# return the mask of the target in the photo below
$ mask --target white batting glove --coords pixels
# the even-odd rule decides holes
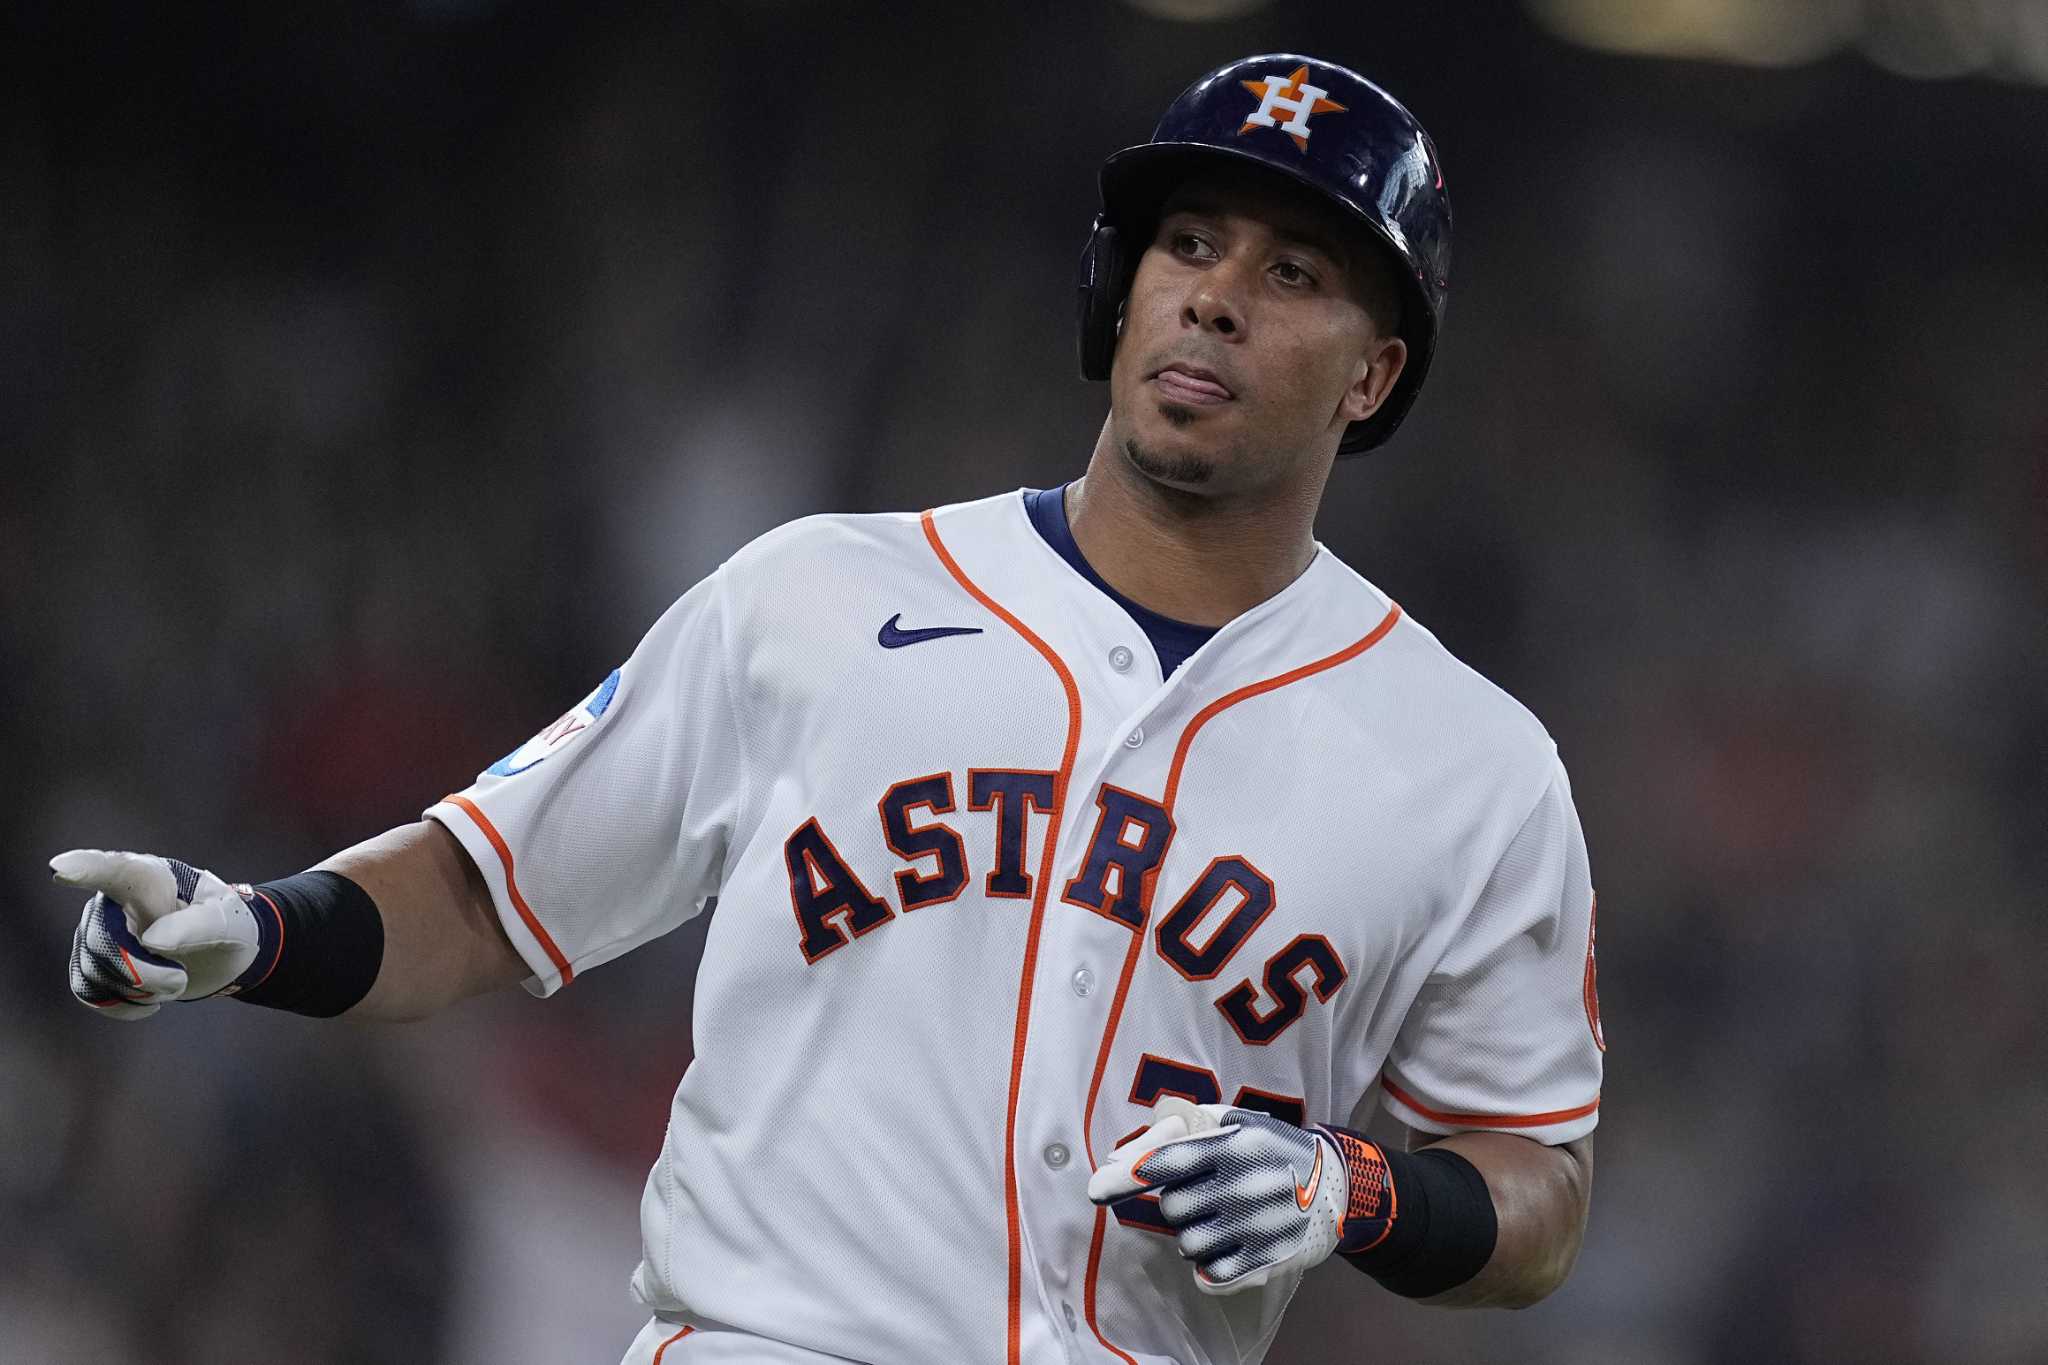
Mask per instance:
[[[1257,1111],[1167,1097],[1157,1103],[1149,1129],[1110,1152],[1088,1181],[1089,1199],[1105,1205],[1145,1192],[1157,1192],[1161,1216],[1175,1229],[1180,1255],[1194,1263],[1197,1288],[1219,1296],[1261,1286],[1277,1273],[1312,1267],[1330,1256],[1342,1236],[1348,1193],[1347,1167],[1331,1139]]]
[[[138,853],[75,849],[54,857],[49,864],[58,883],[96,892],[86,904],[75,936],[69,976],[73,996],[111,1018],[138,1019],[153,1015],[164,1001],[197,999],[222,991],[253,964],[261,943],[257,921],[243,895],[211,873],[173,859]]]

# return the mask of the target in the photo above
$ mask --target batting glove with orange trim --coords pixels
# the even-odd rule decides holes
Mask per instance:
[[[80,849],[58,855],[49,864],[58,883],[96,892],[86,904],[75,937],[70,969],[70,987],[76,999],[113,1018],[138,1019],[153,1015],[165,1001],[199,999],[232,987],[257,959],[262,940],[259,923],[244,894],[212,874],[174,859],[135,853]]]
[[[1275,1274],[1311,1268],[1336,1251],[1357,1252],[1383,1239],[1393,1215],[1385,1161],[1375,1143],[1343,1130],[1305,1129],[1257,1111],[1167,1097],[1154,1106],[1154,1121],[1146,1131],[1112,1151],[1091,1176],[1087,1194],[1096,1204],[1109,1204],[1143,1193],[1157,1193],[1160,1215],[1174,1228],[1181,1256],[1195,1263],[1194,1280],[1203,1292],[1220,1295],[1265,1285]]]

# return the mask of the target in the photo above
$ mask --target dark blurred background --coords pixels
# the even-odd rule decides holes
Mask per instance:
[[[63,966],[79,899],[47,883],[46,857],[75,844],[171,851],[239,880],[281,875],[413,815],[555,716],[618,662],[662,607],[752,535],[808,511],[916,508],[1079,473],[1107,399],[1075,377],[1071,281],[1103,155],[1134,140],[1195,74],[1246,51],[1300,48],[1351,64],[1400,94],[1435,134],[1459,221],[1446,338],[1422,402],[1393,446],[1334,475],[1318,534],[1548,723],[1572,772],[1600,887],[1608,1072],[1591,1237],[1574,1279],[1524,1314],[1432,1313],[1336,1271],[1311,1276],[1273,1361],[2048,1362],[2048,631],[2048,7],[2028,0],[1531,0],[1525,5],[1153,0],[1040,7],[765,0],[630,5],[416,0],[342,6],[15,5],[0,40],[0,591],[0,846],[13,927],[0,958],[0,1361],[614,1362],[643,1318],[627,1297],[638,1189],[683,1065],[697,925],[539,1005],[512,992],[410,1027],[321,1023],[218,1004],[117,1026],[70,1001]]]

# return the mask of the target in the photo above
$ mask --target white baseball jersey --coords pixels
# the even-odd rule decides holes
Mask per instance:
[[[589,699],[428,814],[457,835],[481,870],[539,996],[687,920],[717,896],[695,990],[694,1047],[644,1199],[635,1295],[659,1314],[628,1359],[915,1362],[1240,1362],[1261,1358],[1295,1278],[1228,1298],[1204,1296],[1144,1201],[1099,1212],[1084,1195],[1090,1169],[1168,1093],[1345,1124],[1371,1095],[1417,1130],[1500,1129],[1559,1144],[1595,1126],[1602,1067],[1591,971],[1592,894],[1580,829],[1552,742],[1534,719],[1326,550],[1285,590],[1228,624],[1166,680],[1130,616],[1042,540],[1016,492],[918,515],[814,516],[764,535],[683,596]]]

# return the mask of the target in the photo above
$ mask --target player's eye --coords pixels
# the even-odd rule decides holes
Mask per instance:
[[[1275,263],[1271,270],[1282,283],[1292,287],[1309,287],[1316,283],[1315,277],[1305,268],[1297,262],[1290,260],[1282,260]]]
[[[1190,230],[1177,230],[1170,235],[1170,245],[1174,254],[1192,259],[1206,259],[1214,256],[1214,249],[1208,241],[1198,233]]]

